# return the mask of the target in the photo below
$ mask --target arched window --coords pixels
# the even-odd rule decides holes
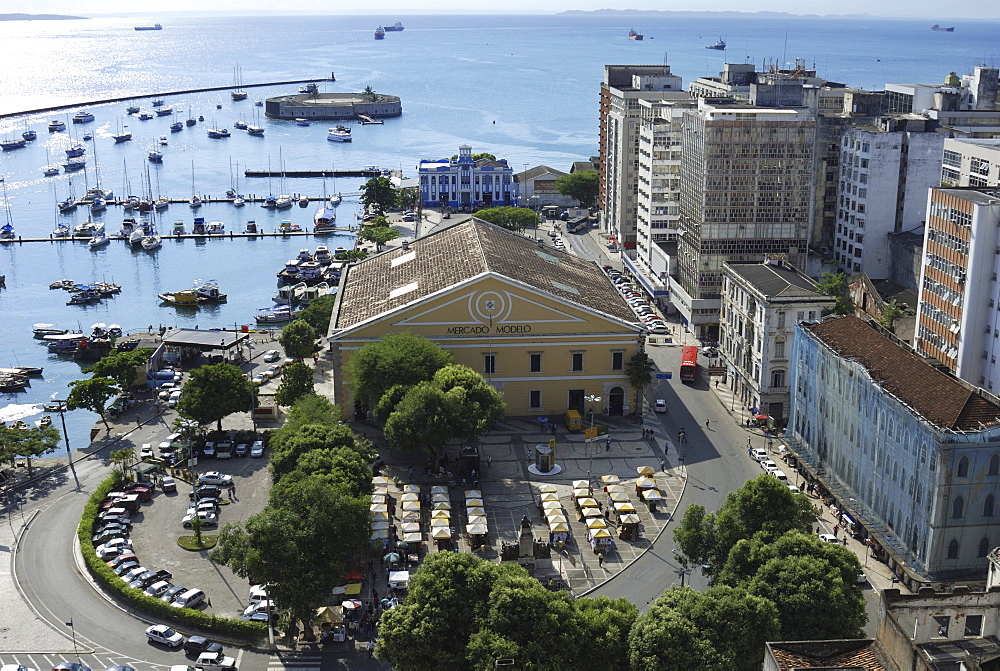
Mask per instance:
[[[1000,455],[994,454],[991,458],[989,463],[988,470],[988,476],[995,476],[1000,475]]]
[[[994,496],[991,494],[986,497],[984,502],[983,509],[983,517],[992,517],[994,512],[994,502],[995,504]]]
[[[979,543],[978,548],[978,552],[977,557],[981,558],[986,557],[990,549],[990,545],[988,537],[983,537]]]
[[[952,539],[948,546],[947,555],[947,559],[958,559],[959,547],[959,543],[956,539]]]
[[[771,376],[771,387],[782,387],[786,386],[786,371],[782,370],[773,370]]]
[[[962,518],[964,515],[964,501],[963,497],[959,496],[953,500],[952,517],[955,518]]]
[[[968,475],[969,462],[967,457],[963,456],[958,463],[957,473],[957,477],[967,477]]]

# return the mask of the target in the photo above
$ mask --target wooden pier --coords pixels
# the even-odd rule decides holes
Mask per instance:
[[[339,227],[318,234],[310,230],[282,232],[259,232],[255,233],[235,232],[229,232],[219,235],[197,235],[186,233],[181,235],[169,234],[160,234],[161,240],[192,240],[199,241],[215,239],[230,239],[249,238],[314,237],[321,239],[327,236],[343,233],[354,233],[356,229],[349,227]],[[0,248],[9,245],[25,243],[45,242],[56,243],[87,243],[92,238],[86,237],[66,237],[58,238],[50,235],[49,237],[34,238],[19,237],[14,240],[0,240]],[[118,235],[107,235],[111,241],[126,241],[125,237]]]
[[[244,171],[244,176],[252,178],[278,178],[282,177],[293,178],[341,177],[350,178],[370,178],[382,176],[382,169],[327,170],[300,171],[276,170],[271,171],[265,170],[252,170],[248,169]]]

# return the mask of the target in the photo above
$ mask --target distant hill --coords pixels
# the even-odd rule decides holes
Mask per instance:
[[[35,14],[12,13],[8,14],[0,14],[0,21],[38,20],[72,20],[85,19],[89,17],[49,14]]]
[[[652,16],[699,17],[770,18],[821,18],[821,15],[813,14],[795,14],[784,12],[763,11],[755,12],[725,11],[680,11],[658,10],[616,9],[601,9],[597,10],[569,10],[556,14],[562,16],[586,16],[584,15],[629,17],[640,16]],[[822,15],[822,18],[874,18],[868,14],[851,14],[849,15]]]

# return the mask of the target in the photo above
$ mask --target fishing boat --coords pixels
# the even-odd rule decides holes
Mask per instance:
[[[72,122],[75,124],[80,124],[92,122],[95,120],[95,116],[88,111],[83,110],[79,112],[72,117]]]
[[[721,51],[726,49],[726,43],[721,37],[715,44],[709,45],[704,48],[714,50],[719,50]]]
[[[101,295],[97,290],[87,286],[81,286],[78,291],[72,294],[70,299],[67,303],[67,305],[80,305],[87,304],[99,301],[101,299]]]
[[[327,138],[328,141],[339,142],[351,142],[352,138],[350,129],[342,125],[337,125],[339,126],[329,128]]]
[[[245,121],[241,120],[236,120],[233,124],[234,128],[241,130],[247,130],[248,125]]]
[[[381,25],[377,27],[374,33],[374,40],[383,40],[385,37],[385,30]]]
[[[151,102],[151,106],[157,107],[162,106],[165,102],[163,98],[154,98]]]
[[[49,132],[57,132],[65,130],[66,126],[65,122],[58,119],[54,119],[48,124],[48,128]]]
[[[219,303],[227,301],[227,294],[220,292],[217,282],[213,280],[204,281],[199,279],[195,279],[191,290],[197,294],[200,300],[212,303]]]
[[[140,107],[131,101],[126,110],[127,114],[135,114],[140,111]]]
[[[644,36],[631,28],[628,34],[628,39],[636,41],[642,41]]]
[[[89,248],[94,249],[98,249],[110,243],[110,238],[102,232],[96,235],[89,240],[88,244]]]
[[[16,149],[25,147],[27,145],[27,141],[23,139],[10,139],[6,140],[0,141],[0,148],[4,151],[8,151]]]
[[[231,92],[231,99],[234,101],[241,101],[247,99],[247,93],[242,84],[242,75],[240,66],[238,64],[234,70],[234,76],[236,85],[236,89]]]
[[[23,391],[28,385],[28,381],[21,376],[4,376],[0,375],[0,391],[5,392],[16,392]],[[11,428],[20,428],[17,421]],[[24,423],[19,420],[20,424],[24,424]]]
[[[50,335],[63,335],[68,333],[68,329],[64,329],[58,328],[55,324],[43,323],[37,323],[39,324],[34,324],[32,330],[34,339],[41,339]],[[71,280],[62,280],[63,283]]]
[[[385,26],[384,29],[387,32],[400,32],[404,30],[404,25],[398,21],[394,24]]]
[[[189,108],[189,117],[185,121],[186,126],[190,127],[196,125],[197,119],[193,116],[191,112],[191,108]]]
[[[249,135],[256,136],[262,136],[266,130],[263,127],[254,125],[248,125],[246,130]]]

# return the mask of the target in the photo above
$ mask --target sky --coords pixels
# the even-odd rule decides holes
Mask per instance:
[[[785,12],[796,14],[870,14],[876,16],[953,19],[1000,19],[1000,4],[993,0],[954,0],[946,5],[928,0],[884,0],[876,4],[866,0],[842,0],[834,4],[824,0],[771,0],[767,2],[743,0],[715,0],[709,7],[701,0],[676,0],[668,4],[661,1],[635,0],[619,0],[620,4],[602,0],[548,0],[542,4],[531,0],[505,0],[501,2],[477,3],[471,9],[468,0],[367,0],[361,13],[353,3],[338,3],[327,0],[285,0],[279,5],[272,0],[214,0],[209,4],[213,14],[222,11],[239,13],[274,12],[277,5],[281,7],[280,13],[303,12],[326,14],[355,14],[372,15],[388,12],[401,16],[421,14],[552,14],[571,9],[594,10],[609,7],[644,10],[700,11],[704,10],[753,12],[760,11]],[[139,5],[133,0],[8,0],[0,4],[0,13],[50,13],[83,16],[114,15],[138,16],[151,14],[149,4]],[[161,7],[165,10],[162,15],[205,11],[206,3],[202,0],[172,0]]]

